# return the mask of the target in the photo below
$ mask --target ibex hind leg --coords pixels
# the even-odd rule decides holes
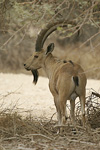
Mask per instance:
[[[81,107],[82,119],[83,127],[85,127],[85,121],[86,123],[85,114],[85,94],[84,94],[79,97],[80,99]]]

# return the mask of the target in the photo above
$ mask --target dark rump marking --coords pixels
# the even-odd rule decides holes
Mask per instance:
[[[34,77],[33,83],[36,84],[38,80],[39,74],[37,70],[31,70],[32,73]]]
[[[63,63],[67,63],[67,61],[65,60],[63,60]]]
[[[74,63],[70,60],[69,61],[74,67]]]
[[[73,79],[75,83],[76,86],[79,86],[79,80],[77,76],[74,76]]]

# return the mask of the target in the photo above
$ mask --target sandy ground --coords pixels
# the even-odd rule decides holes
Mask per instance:
[[[32,110],[32,114],[37,117],[51,117],[56,111],[53,100],[53,98],[49,90],[48,83],[49,82],[47,78],[41,77],[39,77],[39,81],[38,81],[37,85],[32,84],[33,76],[21,74],[6,74],[0,73],[0,109],[4,109],[4,108],[17,110],[21,112],[24,112],[28,110]],[[87,96],[90,91],[90,90],[92,87],[95,91],[100,92],[100,80],[88,80],[87,87]]]

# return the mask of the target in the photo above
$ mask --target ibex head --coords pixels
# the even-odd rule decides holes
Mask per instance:
[[[46,50],[42,49],[43,50],[36,52],[38,51],[33,52],[32,56],[29,57],[27,61],[26,61],[24,65],[26,70],[37,70],[41,68],[43,66],[41,65],[45,63],[44,62],[47,56],[53,51],[54,47],[54,43],[50,43],[52,44],[49,44]]]
[[[68,24],[75,25],[76,25],[76,22],[75,21],[71,21],[59,20],[61,21],[53,22],[49,24],[43,29],[41,31],[38,36],[36,41],[35,52],[33,52],[33,55],[26,61],[24,65],[25,67],[26,68],[24,69],[31,70],[34,77],[34,81],[33,81],[36,85],[38,78],[38,73],[37,69],[41,68],[43,63],[43,62],[48,54],[52,52],[50,51],[53,51],[54,47],[54,44],[53,43],[49,44],[49,45],[46,50],[46,52],[43,48],[44,43],[47,38],[50,34],[56,30],[57,30],[57,27],[67,27]]]

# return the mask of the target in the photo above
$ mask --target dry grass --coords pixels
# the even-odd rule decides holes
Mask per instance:
[[[76,116],[77,126],[75,129],[72,125],[70,121],[70,117],[68,122],[65,127],[64,125],[65,131],[63,134],[57,134],[58,127],[56,126],[57,122],[52,119],[53,115],[49,121],[47,118],[33,118],[31,114],[24,117],[19,114],[18,112],[14,112],[10,110],[5,110],[0,113],[0,141],[2,148],[0,146],[0,150],[4,148],[8,150],[44,150],[42,149],[49,150],[62,150],[67,149],[72,150],[76,150],[74,149],[81,150],[85,149],[92,150],[99,150],[100,148],[100,103],[99,98],[95,95],[93,90],[91,90],[90,94],[91,95],[87,97],[86,108],[87,119],[86,128],[81,127],[80,110],[80,105],[78,102],[76,105]]]

